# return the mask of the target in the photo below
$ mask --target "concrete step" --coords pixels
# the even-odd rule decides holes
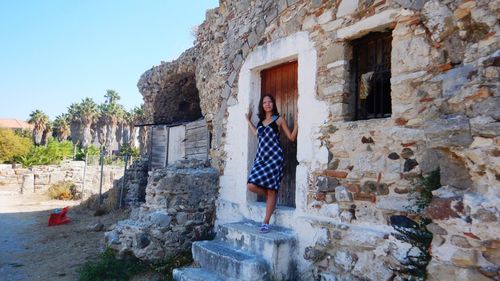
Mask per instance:
[[[237,281],[237,279],[230,278],[221,276],[202,268],[182,268],[178,269],[173,269],[173,280],[176,281]]]
[[[192,246],[193,258],[201,267],[225,277],[234,278],[238,280],[253,281],[264,281],[270,279],[270,273],[268,264],[261,256],[235,249],[229,245],[219,241],[196,241]]]
[[[272,276],[275,280],[293,280],[294,274],[292,270],[295,267],[293,263],[293,252],[295,245],[295,235],[292,230],[285,228],[271,225],[271,232],[263,234],[259,230],[260,223],[250,221],[242,222],[232,223],[219,226],[216,239],[238,249],[261,256],[265,259],[271,270]]]

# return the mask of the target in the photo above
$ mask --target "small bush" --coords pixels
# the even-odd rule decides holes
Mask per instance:
[[[121,146],[119,151],[118,154],[119,156],[123,156],[128,155],[136,158],[140,156],[140,152],[139,148],[133,147],[127,144],[125,144]]]
[[[133,259],[121,260],[116,258],[115,252],[108,247],[99,257],[97,261],[91,262],[87,262],[82,268],[78,270],[80,281],[89,281],[122,280],[128,280],[133,276],[137,274],[148,270],[148,266],[143,262],[137,259]]]
[[[87,154],[89,158],[90,159],[97,158],[95,157],[100,155],[100,149],[92,145],[90,145],[84,148],[79,148],[75,156],[75,160],[85,161],[85,155]]]
[[[422,212],[431,202],[433,196],[431,192],[441,187],[440,180],[440,169],[438,168],[422,178],[420,182],[419,191],[419,195],[416,202],[418,212]]]
[[[50,198],[60,200],[74,200],[81,199],[81,193],[76,186],[77,185],[71,182],[63,181],[55,184],[51,186],[48,190],[48,194]]]
[[[186,251],[165,259],[159,262],[154,263],[150,265],[153,271],[157,272],[162,276],[164,276],[164,280],[168,281],[173,280],[172,272],[174,268],[178,268],[187,266],[193,263],[192,255],[190,251]]]
[[[73,145],[72,143],[68,141],[59,142],[51,138],[46,146],[39,146],[33,147],[29,154],[19,157],[18,160],[25,167],[30,167],[36,165],[40,165],[59,164],[62,160],[67,159],[72,157]]]
[[[187,252],[176,255],[154,263],[147,263],[136,258],[120,259],[117,258],[115,253],[111,248],[107,248],[99,257],[97,261],[88,261],[83,267],[78,270],[80,281],[128,280],[137,274],[149,272],[156,272],[167,281],[172,280],[172,269],[186,266],[192,263],[192,259],[191,252]]]

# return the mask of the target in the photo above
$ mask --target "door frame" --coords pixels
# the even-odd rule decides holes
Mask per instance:
[[[317,54],[314,44],[309,39],[309,32],[301,31],[258,47],[247,56],[240,71],[238,81],[238,94],[235,101],[228,104],[227,111],[226,135],[224,147],[226,158],[223,174],[220,178],[220,192],[218,210],[220,223],[238,220],[237,213],[246,218],[260,220],[260,211],[254,213],[256,196],[246,190],[246,181],[253,162],[257,145],[257,139],[249,130],[244,117],[251,107],[253,113],[257,112],[261,89],[260,71],[285,62],[298,60],[298,98],[297,102],[298,114],[297,159],[299,163],[296,172],[296,193],[294,214],[306,212],[308,191],[310,175],[316,171],[326,168],[328,157],[328,150],[323,146],[319,137],[321,126],[328,120],[328,103],[318,99],[316,91]],[[257,117],[254,113],[253,123],[257,124]]]
[[[297,106],[298,93],[298,60],[293,60],[260,71],[261,81],[261,98],[263,94],[270,94],[274,96],[276,103],[274,106],[278,107],[278,111],[281,116],[285,114],[293,120],[294,114],[293,107],[291,111],[287,111],[289,103],[285,103],[279,99],[283,98],[288,99],[292,96],[293,100],[287,100],[296,106]],[[297,153],[297,142],[291,143],[283,132],[280,133],[280,140],[284,155],[284,173],[280,188],[277,197],[277,206],[282,206],[295,207],[296,177],[296,165],[292,166],[296,163]],[[282,89],[283,81],[280,77],[283,73],[283,69],[289,69],[292,64],[293,69],[292,80],[293,88],[295,94],[291,95]],[[265,84],[266,80],[271,78],[279,80],[280,86],[278,91],[273,91],[272,89],[264,90],[266,88]],[[292,124],[288,124],[290,131],[294,128],[295,125],[292,120]],[[281,69],[282,72],[278,71],[279,75],[275,76],[277,73],[276,69]],[[258,201],[264,201],[263,198],[258,197]],[[266,76],[266,72],[275,74]],[[286,87],[291,86],[288,83]],[[288,71],[285,75],[289,75]]]

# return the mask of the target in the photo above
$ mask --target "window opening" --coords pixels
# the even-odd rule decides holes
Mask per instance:
[[[390,79],[391,77],[391,52],[392,32],[374,32],[351,42],[353,49],[353,57],[352,64],[355,94],[354,120],[360,120],[390,117],[392,112],[390,91],[391,91]]]

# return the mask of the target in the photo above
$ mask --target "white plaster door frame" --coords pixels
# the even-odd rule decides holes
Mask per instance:
[[[294,60],[298,60],[298,99],[297,103],[299,128],[297,140],[297,158],[299,162],[296,173],[296,207],[295,212],[305,213],[306,206],[308,179],[310,172],[326,167],[328,155],[326,148],[322,147],[319,138],[320,127],[328,118],[328,103],[317,100],[316,89],[317,55],[313,43],[309,40],[308,32],[299,32],[259,47],[249,54],[242,67],[239,75],[237,103],[228,107],[227,134],[225,148],[227,159],[223,175],[220,179],[221,186],[220,195],[221,199],[235,203],[242,207],[253,201],[251,195],[246,193],[246,182],[249,170],[255,155],[256,138],[246,126],[245,115],[251,107],[254,117],[254,123],[256,124],[256,114],[260,97],[260,71],[275,65]],[[247,208],[240,208],[244,215],[248,215]]]

